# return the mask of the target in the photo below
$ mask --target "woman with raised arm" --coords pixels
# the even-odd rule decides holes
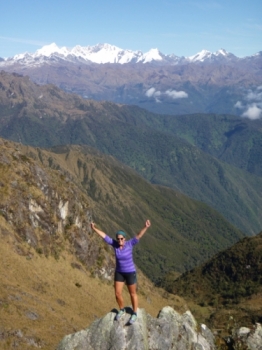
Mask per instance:
[[[135,237],[129,240],[126,240],[126,233],[123,231],[118,231],[116,234],[116,239],[112,239],[105,233],[96,228],[95,224],[91,222],[91,227],[97,234],[103,238],[106,243],[112,246],[115,252],[116,265],[115,272],[114,280],[115,296],[120,309],[116,316],[116,320],[118,320],[125,314],[124,301],[122,296],[122,292],[124,283],[126,283],[131,299],[133,309],[133,313],[129,321],[130,325],[136,321],[137,317],[138,299],[136,289],[136,270],[133,259],[133,255],[132,250],[134,245],[138,243],[140,239],[151,225],[150,221],[147,220],[144,226]]]

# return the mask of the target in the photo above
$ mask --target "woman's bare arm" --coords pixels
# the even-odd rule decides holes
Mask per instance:
[[[106,232],[105,234],[104,232],[100,230],[95,227],[95,223],[92,222],[91,225],[92,230],[94,230],[97,234],[103,238],[107,237],[106,236]]]
[[[150,226],[151,226],[151,224],[150,220],[147,220],[145,223],[145,225],[136,236],[137,239],[143,238],[142,237]]]

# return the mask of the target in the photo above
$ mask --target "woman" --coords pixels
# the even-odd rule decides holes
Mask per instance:
[[[133,246],[137,244],[140,239],[151,225],[150,221],[147,220],[144,226],[136,236],[130,240],[126,240],[126,233],[123,231],[118,231],[116,234],[116,240],[112,239],[105,233],[96,228],[95,224],[91,222],[91,227],[97,234],[103,238],[105,242],[113,247],[115,252],[116,264],[114,280],[115,296],[120,309],[116,316],[116,320],[120,320],[121,317],[125,314],[124,301],[122,296],[122,292],[124,284],[126,282],[131,299],[133,309],[133,313],[129,321],[130,325],[136,321],[137,317],[138,299],[136,289],[136,269],[133,260],[133,256],[132,252]]]

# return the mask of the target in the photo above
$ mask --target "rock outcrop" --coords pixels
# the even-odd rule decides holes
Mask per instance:
[[[56,349],[57,350],[158,350],[219,350],[231,349],[262,350],[262,327],[258,322],[252,331],[250,328],[242,327],[234,331],[231,336],[224,338],[216,338],[210,329],[205,325],[198,326],[196,321],[190,311],[186,311],[182,316],[171,307],[167,306],[160,311],[158,317],[155,318],[146,313],[144,309],[138,309],[138,320],[132,325],[129,324],[129,320],[132,310],[126,307],[126,315],[119,321],[115,320],[117,310],[113,310],[101,318],[92,323],[90,327],[73,334],[65,336]]]
[[[144,309],[138,309],[138,320],[131,326],[128,322],[130,317],[131,310],[127,308],[127,313],[119,322],[115,321],[116,312],[114,310],[110,312],[104,317],[95,321],[89,328],[70,335],[65,336],[57,348],[57,350],[116,350],[129,349],[138,350],[164,350],[173,349],[186,350],[190,349],[205,350],[211,350],[215,349],[214,337],[211,331],[203,324],[199,330],[196,322],[190,310],[181,315],[172,308],[168,306],[162,309],[157,318],[155,318],[146,313]]]
[[[236,349],[240,349],[244,347],[240,347],[244,345],[245,345],[247,349],[254,350],[262,350],[262,328],[261,324],[257,323],[254,330],[245,327],[241,327],[240,329],[236,331],[233,341],[234,342],[236,346],[235,347]]]
[[[51,255],[58,259],[62,251],[67,250],[72,254],[90,271],[97,275],[110,279],[114,270],[114,261],[112,255],[104,249],[103,242],[91,233],[90,224],[92,220],[90,199],[78,186],[68,171],[59,167],[51,157],[49,152],[13,143],[0,138],[0,216],[3,220],[0,224],[0,231],[12,237],[17,251],[21,255],[28,255],[29,248],[31,256],[34,251],[47,257]],[[17,248],[20,241],[28,243],[28,249]]]

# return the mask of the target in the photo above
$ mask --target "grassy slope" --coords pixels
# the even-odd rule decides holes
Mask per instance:
[[[151,182],[167,186],[178,190],[193,198],[203,201],[223,214],[228,220],[248,234],[256,234],[261,229],[262,219],[259,213],[262,203],[262,178],[220,161],[178,138],[164,132],[158,132],[148,128],[136,127],[118,122],[93,125],[90,128],[97,139],[96,147],[115,156],[124,163],[129,165]]]
[[[158,276],[158,273],[190,264],[196,264],[209,255],[232,243],[243,234],[226,222],[219,214],[205,205],[164,187],[153,186],[129,168],[115,160],[85,146],[63,147],[56,147],[55,152],[28,147],[1,140],[1,184],[0,246],[1,266],[0,270],[1,286],[0,290],[1,324],[1,345],[4,350],[16,344],[23,350],[34,344],[47,349],[53,348],[64,335],[86,327],[97,317],[101,316],[116,306],[113,294],[112,283],[93,278],[94,263],[101,267],[108,261],[108,255],[98,237],[90,235],[88,246],[99,245],[99,250],[96,254],[98,260],[89,265],[87,261],[80,262],[69,235],[77,234],[73,224],[62,234],[54,234],[47,248],[42,239],[50,227],[38,225],[34,230],[39,239],[35,249],[24,234],[26,221],[23,217],[28,211],[27,199],[33,198],[52,214],[52,223],[56,222],[55,208],[47,208],[53,202],[42,194],[40,188],[49,188],[58,200],[60,196],[72,202],[70,208],[74,207],[73,200],[78,198],[78,204],[85,205],[87,200],[89,210],[102,229],[108,229],[111,233],[122,227],[132,236],[141,226],[145,218],[150,217],[153,224],[135,251],[137,265],[151,277]],[[138,275],[140,307],[144,307],[153,317],[164,305],[170,305],[183,312],[187,307],[185,301],[180,297],[166,293],[163,289],[156,288],[139,269]],[[43,187],[38,184],[40,178],[35,179],[32,170],[36,166],[43,180],[48,175],[50,182]],[[198,307],[190,302],[190,308],[194,311]],[[196,313],[200,322],[205,315]],[[30,229],[29,221],[26,227]],[[125,299],[129,302],[125,292]]]
[[[149,205],[159,211],[159,218],[154,215],[153,220],[160,237],[155,236],[155,232],[145,236],[150,242],[153,235],[160,244],[164,239],[173,239],[168,235],[169,223],[173,227],[172,231],[178,231],[194,242],[194,249],[200,241],[202,248],[209,244],[210,238],[205,238],[205,231],[198,235],[190,235],[192,224],[198,226],[197,218],[199,213],[200,225],[221,227],[222,231],[216,234],[221,235],[222,244],[227,244],[228,238],[223,236],[227,224],[221,217],[204,205],[193,201],[165,188],[150,189],[151,185],[141,179],[129,169],[111,158],[107,162],[105,157],[95,151],[79,147],[56,149],[56,153],[11,144],[5,140],[2,144],[9,149],[1,152],[1,161],[5,164],[1,168],[1,209],[8,199],[11,203],[10,210],[17,215],[10,216],[12,225],[4,219],[5,215],[0,215],[0,251],[1,261],[0,276],[1,280],[0,297],[1,348],[9,349],[12,345],[24,350],[32,346],[40,346],[44,349],[53,349],[64,335],[87,327],[95,318],[100,317],[116,306],[112,289],[112,283],[93,278],[91,271],[80,264],[68,240],[63,241],[59,254],[50,254],[46,256],[32,247],[17,228],[22,213],[20,203],[28,197],[41,199],[41,192],[35,188],[27,168],[38,158],[43,161],[38,166],[48,173],[45,162],[58,171],[51,170],[53,182],[56,178],[58,186],[56,190],[60,194],[72,191],[74,179],[68,182],[68,178],[75,176],[75,184],[81,186],[78,179],[82,179],[95,217],[103,224],[108,224],[113,229],[121,223],[127,212],[134,213],[135,218],[152,213],[150,209],[145,209]],[[140,307],[144,307],[154,317],[163,306],[170,305],[180,312],[188,308],[181,297],[169,294],[160,289],[155,288],[139,270],[139,293]],[[196,305],[190,301],[189,304],[201,323],[208,310],[199,312]],[[128,199],[130,191],[135,192],[136,200],[139,192],[143,193],[133,207]],[[110,206],[104,206],[104,200],[107,193],[111,204],[115,206],[116,214],[109,211]],[[169,205],[173,200],[177,196],[174,208]],[[164,196],[159,198],[156,194],[159,190]],[[144,265],[152,256],[149,251],[148,259],[144,260]],[[171,248],[163,248],[163,255]],[[136,190],[132,191],[132,184],[136,185]],[[141,206],[141,198],[147,199]],[[173,244],[181,247],[176,240]],[[88,171],[84,172],[86,162]],[[125,300],[129,301],[125,291]],[[178,211],[173,216],[173,209]],[[139,253],[144,256],[143,249]],[[123,212],[119,209],[128,208]],[[121,183],[121,189],[117,190]],[[233,228],[232,233],[237,232]],[[212,231],[214,237],[216,232]],[[187,242],[187,253],[189,247]],[[25,178],[28,184],[24,183]],[[172,250],[173,255],[177,254]]]
[[[175,191],[162,187],[155,186],[146,181],[134,171],[111,157],[106,156],[85,146],[57,147],[55,152],[23,146],[1,140],[0,170],[2,184],[0,188],[1,193],[0,212],[7,221],[13,222],[23,240],[30,240],[36,249],[40,248],[45,255],[59,256],[62,246],[61,240],[68,239],[75,253],[82,261],[96,269],[94,258],[99,252],[95,245],[89,243],[94,241],[88,222],[93,218],[101,228],[111,235],[119,229],[125,229],[131,238],[139,231],[147,218],[151,219],[153,224],[149,234],[145,236],[135,251],[138,265],[151,279],[156,280],[169,270],[184,271],[195,266],[222,249],[230,246],[243,237],[243,233],[229,223],[218,213],[204,204],[193,200]],[[67,202],[69,211],[66,218],[62,220],[59,207]],[[101,257],[102,261],[107,259],[108,252],[104,251]],[[62,234],[60,227],[64,227],[64,238]],[[80,219],[81,225],[74,224]]]
[[[91,210],[89,198],[69,177],[69,172],[65,175],[61,169],[53,169],[44,165],[45,151],[22,146],[0,139],[0,254],[1,258],[0,277],[1,281],[0,292],[0,349],[7,349],[13,346],[23,349],[38,345],[46,349],[54,349],[55,344],[66,334],[87,327],[95,318],[100,317],[116,306],[112,285],[112,282],[105,282],[93,277],[103,268],[109,272],[113,263],[113,254],[99,238],[88,230],[90,217],[86,217],[86,212]],[[167,304],[182,306],[180,299],[173,296],[169,299],[168,294],[162,290],[154,288],[151,282],[138,270],[140,305],[156,316],[159,309]],[[65,201],[69,202],[68,220],[62,224],[58,206]],[[76,214],[82,224],[81,231],[74,224]],[[59,223],[63,229],[58,231]],[[38,156],[44,163],[37,161]],[[126,298],[127,306],[131,302]],[[32,206],[36,211],[33,215]],[[97,208],[93,208],[94,214]],[[102,213],[96,214],[102,217]],[[78,211],[79,206],[83,209]]]
[[[70,147],[55,147],[56,153],[47,152],[42,155],[43,162],[49,163],[52,157],[52,166],[66,169],[75,180],[88,194],[94,210],[94,217],[102,229],[112,234],[121,227],[132,236],[138,231],[146,218],[150,218],[153,225],[148,234],[143,239],[135,251],[137,262],[141,269],[154,280],[158,279],[164,272],[170,270],[182,271],[198,264],[222,249],[231,245],[244,235],[226,221],[223,217],[205,204],[193,200],[176,191],[163,187],[155,186],[146,181],[131,169],[118,162],[114,158],[106,156],[85,146],[72,146]]]
[[[50,119],[40,123],[39,119],[20,118],[12,123],[12,136],[20,135],[26,143],[50,145],[60,143],[89,144],[96,147],[106,153],[111,154],[124,163],[129,165],[151,182],[160,184],[177,189],[194,198],[202,201],[220,211],[228,220],[248,234],[254,234],[258,232],[262,224],[262,219],[258,213],[262,205],[262,179],[224,163],[202,152],[197,148],[167,133],[154,131],[140,126],[135,126],[114,120],[99,122],[88,119],[84,119],[59,123],[57,119]],[[109,108],[105,106],[103,113]]]
[[[242,326],[262,321],[262,299],[261,295],[262,289],[262,232],[256,236],[245,238],[230,248],[221,252],[200,266],[183,274],[177,279],[170,274],[166,277],[164,285],[168,290],[183,296],[189,301],[199,304],[200,306],[209,308],[209,323],[217,328],[226,326],[230,314]]]
[[[249,235],[256,234],[261,229],[262,221],[259,211],[262,206],[262,179],[221,162],[174,135],[176,132],[192,143],[199,139],[199,147],[210,139],[209,144],[202,148],[207,152],[209,147],[216,148],[218,142],[220,149],[225,141],[225,132],[230,134],[231,116],[228,123],[222,123],[223,117],[213,117],[199,115],[195,118],[185,117],[185,124],[183,118],[159,116],[135,107],[121,106],[106,102],[100,103],[88,100],[84,100],[75,95],[69,95],[53,86],[37,86],[24,77],[14,77],[1,72],[2,88],[0,95],[1,108],[0,113],[1,123],[0,132],[4,137],[36,146],[47,146],[59,144],[88,144],[116,157],[136,170],[149,181],[177,189],[193,198],[203,201],[217,210],[231,222]],[[229,153],[230,147],[226,148],[232,159],[240,159],[249,164],[257,164],[256,168],[259,168],[260,161],[255,162],[255,158],[242,152],[247,142],[252,140],[252,132],[250,128],[250,135],[242,138],[245,142],[239,142],[239,137],[235,143],[234,152]],[[258,144],[251,149],[255,155],[262,148]],[[238,147],[244,143],[243,148]]]
[[[1,285],[0,290],[0,313],[1,335],[0,345],[1,349],[9,349],[16,343],[21,350],[27,350],[36,344],[45,350],[53,349],[65,335],[87,328],[91,322],[117,307],[114,296],[112,283],[102,281],[92,277],[88,271],[71,267],[71,263],[77,263],[75,257],[64,252],[59,260],[41,255],[32,250],[25,256],[18,255],[10,237],[4,237],[0,234],[0,253],[1,257],[0,272]],[[160,309],[166,305],[170,305],[181,311],[185,311],[186,303],[180,298],[153,287],[151,283],[139,272],[139,307],[145,308],[147,312],[156,317]],[[130,305],[130,301],[125,288],[124,295],[126,305]],[[24,250],[29,248],[24,243]]]

